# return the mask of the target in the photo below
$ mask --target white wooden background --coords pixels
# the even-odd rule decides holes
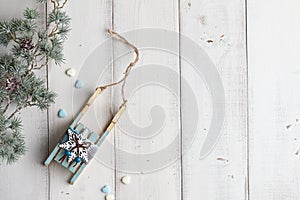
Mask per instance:
[[[48,79],[49,87],[59,94],[55,104],[49,109],[48,113],[30,109],[22,113],[28,151],[14,166],[0,166],[0,200],[29,200],[105,199],[100,189],[104,184],[111,185],[117,200],[171,199],[190,200],[198,199],[209,200],[267,200],[291,200],[300,199],[299,185],[300,177],[300,161],[297,151],[300,146],[300,127],[295,123],[300,114],[300,61],[299,57],[300,47],[300,2],[296,0],[251,0],[167,0],[70,0],[66,8],[72,19],[72,32],[65,46],[66,63],[61,67],[52,65],[40,75]],[[120,147],[135,151],[134,147],[141,145],[138,141],[132,141],[123,135],[119,126],[106,140],[116,146],[105,153],[111,156],[110,167],[104,165],[99,162],[92,162],[73,187],[67,183],[70,174],[54,162],[48,169],[41,164],[54,146],[60,136],[81,106],[75,107],[71,104],[74,90],[73,84],[76,79],[67,77],[63,72],[69,67],[79,69],[89,53],[108,37],[104,30],[110,26],[121,33],[141,28],[160,28],[179,32],[191,38],[207,52],[220,74],[224,85],[226,101],[226,117],[221,137],[214,149],[205,159],[199,159],[200,147],[203,142],[206,127],[201,126],[193,144],[182,157],[163,169],[148,173],[127,173],[121,170],[126,162],[119,154]],[[158,98],[146,98],[145,91],[138,94],[129,104],[128,111],[133,119],[148,119],[138,123],[149,123],[149,110],[143,108],[158,100],[166,102],[165,111],[168,117],[173,117],[163,130],[183,137],[187,118],[181,117],[180,112],[187,109],[188,100],[175,101],[170,93],[160,92]],[[37,7],[33,0],[0,0],[0,20],[20,16],[25,6]],[[182,65],[180,59],[158,54],[144,52],[141,58],[141,63],[160,63],[179,73],[190,74],[189,70]],[[109,91],[94,104],[103,110],[100,122],[111,118],[111,103],[117,106]],[[128,59],[122,59],[113,65],[101,78],[107,83],[119,77]],[[65,108],[70,114],[67,118],[59,119],[56,115],[59,108]],[[160,147],[156,144],[147,143],[142,145],[143,150],[149,151]],[[119,179],[125,175],[129,175],[132,181],[130,185],[124,186]],[[94,86],[86,85],[83,94],[83,99],[88,97]],[[112,59],[118,47],[107,49],[107,59]],[[157,95],[155,86],[146,89],[149,94]],[[192,87],[196,87],[200,84],[191,75]],[[179,142],[176,150],[179,155],[183,148]],[[200,98],[199,103],[202,107],[208,100]],[[46,8],[39,6],[41,13],[46,14]],[[172,136],[167,134],[163,139],[167,141]],[[289,124],[296,124],[290,128],[285,128]],[[184,93],[178,85],[178,92]],[[202,117],[203,122],[210,117]],[[139,77],[133,77],[137,82]],[[127,124],[121,121],[122,126]]]

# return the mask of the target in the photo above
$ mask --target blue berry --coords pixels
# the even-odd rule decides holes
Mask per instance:
[[[80,161],[81,163],[81,158],[80,157],[76,157],[75,160],[75,162],[79,163]]]
[[[65,150],[65,154],[67,157],[71,156],[71,152],[69,150]]]

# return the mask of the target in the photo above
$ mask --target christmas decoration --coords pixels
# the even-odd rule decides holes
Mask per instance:
[[[65,149],[65,153],[68,158],[67,159],[67,160],[69,163],[75,160],[76,163],[78,163],[82,160],[85,164],[87,164],[89,160],[88,156],[88,152],[92,144],[92,143],[87,140],[86,135],[85,135],[81,133],[77,133],[73,130],[69,128],[67,132],[68,134],[68,140],[63,143],[59,145],[59,147]]]
[[[64,109],[59,109],[58,113],[58,117],[63,118],[69,115],[67,113]]]
[[[69,182],[73,185],[83,170],[97,151],[107,136],[114,127],[124,111],[125,111],[127,100],[125,96],[125,86],[127,78],[130,73],[132,69],[139,60],[139,53],[138,49],[124,38],[114,31],[109,29],[108,32],[114,37],[124,43],[130,46],[134,51],[136,55],[135,60],[128,65],[125,71],[123,78],[116,82],[103,86],[97,87],[95,91],[88,101],[84,107],[71,124],[61,140],[56,146],[44,163],[47,167],[53,159],[54,160],[59,163],[73,173],[73,175]],[[89,130],[90,129],[79,122],[82,117],[87,111],[94,101],[98,95],[106,89],[110,87],[115,86],[122,83],[121,92],[123,102],[118,111],[113,118],[104,132],[99,135]],[[108,196],[110,199],[114,196]]]
[[[20,44],[20,48],[28,50],[30,50],[34,48],[34,44],[33,44],[31,39],[23,39]]]
[[[105,200],[115,200],[115,196],[112,194],[108,194],[105,196]]]
[[[67,1],[55,0],[51,0],[53,8],[47,17],[47,28],[39,27],[36,22],[41,20],[39,12],[35,9],[26,8],[23,13],[23,18],[19,19],[14,18],[10,20],[0,22],[0,46],[6,47],[6,54],[0,56],[0,154],[1,162],[5,162],[9,164],[15,162],[19,157],[25,153],[25,143],[23,134],[21,133],[22,121],[17,115],[21,110],[27,107],[35,106],[42,110],[47,109],[54,100],[56,95],[53,91],[48,90],[44,80],[38,77],[34,72],[46,66],[50,60],[54,60],[56,64],[62,64],[64,59],[63,56],[63,44],[70,29],[70,19],[64,11],[62,10]],[[46,0],[38,0],[39,3],[46,3]]]
[[[76,73],[74,69],[72,68],[70,68],[66,70],[66,74],[70,77],[74,77]]]
[[[111,187],[108,185],[104,185],[101,189],[101,190],[104,194],[108,194],[111,193]]]
[[[130,184],[131,179],[130,178],[129,176],[124,176],[121,178],[121,182],[126,185]]]
[[[83,87],[84,85],[84,84],[81,80],[77,80],[75,83],[75,88],[78,88],[79,89]]]
[[[6,85],[5,89],[10,92],[11,92],[15,91],[20,84],[20,80],[19,80],[15,77],[11,77],[7,79],[6,80]]]

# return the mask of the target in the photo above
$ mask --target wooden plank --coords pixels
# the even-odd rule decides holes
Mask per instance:
[[[101,52],[97,51],[94,53],[97,47],[103,43],[108,36],[106,29],[111,26],[111,12],[112,0],[98,1],[93,0],[91,1],[70,1],[67,5],[66,10],[72,19],[72,30],[64,50],[66,59],[65,64],[59,68],[53,64],[49,69],[49,87],[59,94],[54,106],[50,109],[49,113],[50,119],[49,123],[50,129],[50,151],[56,144],[57,140],[61,137],[62,131],[67,129],[91,96],[99,84],[105,84],[111,82],[111,68],[107,64],[111,59],[111,47],[106,46]],[[50,166],[50,199],[79,199],[88,200],[103,196],[100,189],[105,183],[114,188],[114,171],[106,167],[100,162],[97,161],[90,164],[87,170],[80,176],[80,179],[72,188],[68,182],[70,178],[70,173],[55,163]],[[111,90],[106,90],[98,96],[96,100],[80,121],[92,131],[99,132],[105,128],[104,124],[111,118],[110,103]],[[67,117],[62,119],[57,117],[57,111],[61,108],[65,109],[69,113]],[[76,70],[76,76],[71,78],[65,75],[65,70],[71,67]],[[84,82],[84,87],[80,89],[75,89],[74,85],[77,78]],[[105,150],[114,163],[113,149],[109,146]]]
[[[182,85],[181,95],[182,126],[183,138],[182,145],[183,157],[182,161],[183,181],[183,199],[247,199],[248,190],[247,183],[247,79],[246,52],[245,27],[245,6],[243,0],[221,1],[216,0],[208,1],[203,0],[195,1],[189,1],[181,0],[180,9],[180,28],[182,36],[181,43],[181,55],[192,55],[200,57],[204,60],[199,65],[194,67],[183,58],[181,59]],[[219,141],[214,135],[213,140],[210,144],[211,152],[204,145],[204,141],[210,136],[211,123],[214,114],[219,111],[217,107],[213,106],[213,101],[212,92],[220,93],[222,91],[217,91],[208,84],[209,79],[217,81],[217,77],[209,75],[205,73],[211,65],[207,64],[209,60],[207,57],[197,53],[193,48],[183,48],[187,45],[183,39],[186,36],[191,38],[197,46],[206,52],[214,64],[220,75],[224,89],[226,102],[225,111],[225,119]],[[197,107],[191,107],[190,91],[196,98]],[[197,129],[193,130],[191,126],[195,120],[199,120]],[[194,137],[191,144],[187,143],[187,139],[191,135]],[[190,117],[193,112],[193,115],[198,107],[198,116]],[[187,81],[187,86],[182,84]],[[195,134],[189,132],[195,130]],[[202,154],[204,150],[207,154]]]
[[[68,166],[65,168],[69,168],[68,169],[71,173],[75,173],[76,171],[80,166],[78,163],[77,165],[75,161],[71,162],[73,163],[68,163]]]
[[[58,152],[54,158],[55,161],[60,164],[61,163],[64,161],[65,157],[65,150],[64,150],[60,148]]]
[[[48,157],[44,163],[44,165],[48,166],[52,161],[54,158],[58,153],[60,149],[59,145],[57,144]]]
[[[300,98],[299,92],[300,86],[299,82],[300,80],[299,72],[300,60],[299,56],[300,48],[299,44],[300,40],[299,36],[300,32],[300,15],[299,10],[300,2],[295,0],[285,1],[278,0],[270,1],[256,1],[248,1],[248,17],[249,75],[249,139],[250,147],[249,152],[250,194],[250,198],[255,200],[268,199],[276,200],[285,199],[289,200],[296,199],[300,199],[299,186],[300,179],[299,156],[298,152],[299,146],[299,132],[300,128],[296,120],[299,118]]]
[[[26,155],[21,158],[16,164],[7,166],[6,164],[0,165],[0,176],[1,174],[0,189],[1,199],[21,199],[44,200],[48,200],[48,187],[49,183],[48,174],[48,170],[42,163],[48,155],[48,142],[47,113],[38,111],[36,108],[30,108],[23,111],[21,115],[23,127],[22,131],[25,137],[27,150]],[[21,17],[25,7],[37,8],[41,15],[41,19],[38,23],[41,27],[45,27],[45,8],[43,4],[38,4],[34,1],[30,0],[18,1],[20,0],[0,0],[0,20],[8,20],[8,19]],[[44,69],[37,73],[43,78],[46,78],[46,70]],[[0,47],[0,54],[2,55],[4,48]],[[24,181],[27,181],[30,180],[30,184],[24,184]]]
[[[100,147],[102,143],[103,143],[105,139],[109,134],[111,131],[107,130],[108,131],[105,131],[98,141],[96,143],[98,147]]]
[[[77,171],[77,167],[75,171],[74,170],[75,174],[73,175],[72,176],[69,182],[72,186],[75,182],[79,177],[79,176],[85,168],[87,166],[84,162],[83,164],[76,166],[79,167]],[[72,170],[73,172],[73,169],[69,169]]]
[[[167,163],[163,163],[158,156],[153,156],[161,151],[165,150],[173,139],[180,135],[179,106],[179,99],[175,96],[179,95],[179,78],[178,74],[179,70],[178,56],[171,55],[163,50],[154,49],[148,51],[139,49],[141,50],[141,58],[128,81],[126,95],[130,97],[127,104],[127,108],[114,129],[116,140],[116,199],[130,199],[134,200],[147,199],[181,199],[180,160],[171,160]],[[166,38],[151,36],[140,35],[136,30],[142,28],[154,27],[174,31],[178,31],[178,6],[177,1],[171,0],[153,0],[149,1],[127,0],[114,0],[114,29],[139,48],[146,47],[142,45],[153,39],[156,44],[165,44]],[[134,53],[126,54],[131,49],[125,45],[115,40],[114,56],[116,59],[114,67],[114,79],[117,80],[123,75],[124,68],[134,59]],[[154,70],[153,65],[159,65],[175,73],[178,76],[171,78],[167,76],[161,77],[160,70]],[[114,89],[116,95],[114,104],[116,112],[121,104],[120,100],[120,88]],[[179,141],[175,142],[174,147],[170,150],[169,154],[176,155],[178,159],[180,152],[180,146]],[[125,185],[120,182],[121,177],[128,174],[131,178],[131,185]],[[172,41],[168,41],[178,49],[179,42],[177,37]],[[155,81],[155,77],[164,79],[166,86]],[[144,136],[156,134],[156,136],[142,139]],[[149,118],[150,110],[156,115]],[[173,87],[175,91],[168,91],[167,87]],[[155,128],[160,130],[157,135]],[[126,34],[126,31],[134,31],[130,33]],[[161,117],[165,123],[160,122]],[[148,84],[144,87],[140,84]],[[146,69],[150,70],[148,75]],[[158,112],[162,114],[157,116]],[[146,35],[150,33],[146,31]]]
[[[97,138],[98,140],[99,135],[93,132],[92,132],[89,138],[89,140],[90,140],[94,143],[96,143]]]

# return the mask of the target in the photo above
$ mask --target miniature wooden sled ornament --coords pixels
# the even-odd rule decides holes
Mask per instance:
[[[83,170],[87,165],[93,157],[103,142],[115,125],[125,110],[127,101],[124,94],[124,89],[127,78],[133,66],[138,62],[139,58],[139,53],[136,47],[131,44],[124,38],[117,33],[111,30],[107,31],[121,41],[133,48],[136,55],[135,60],[128,65],[125,71],[123,78],[117,82],[115,82],[105,86],[98,87],[88,101],[84,107],[69,127],[54,149],[44,163],[47,167],[53,159],[54,160],[70,171],[73,175],[69,181],[70,184],[74,184],[77,179]],[[85,113],[95,100],[98,95],[104,90],[109,87],[117,85],[117,84],[122,83],[122,95],[123,103],[116,114],[110,122],[108,126],[104,132],[100,135],[93,132],[82,124],[80,120]]]
[[[81,118],[85,113],[89,107],[94,101],[97,96],[102,92],[101,88],[98,88],[89,100],[86,105],[75,119],[70,126],[59,142],[44,163],[46,166],[50,164],[52,160],[54,160],[70,171],[73,175],[69,182],[73,184],[90,161],[93,157],[100,146],[113,128],[124,111],[126,107],[126,103],[122,105],[117,113],[113,118],[104,132],[100,135],[93,132],[89,129],[79,122]]]

